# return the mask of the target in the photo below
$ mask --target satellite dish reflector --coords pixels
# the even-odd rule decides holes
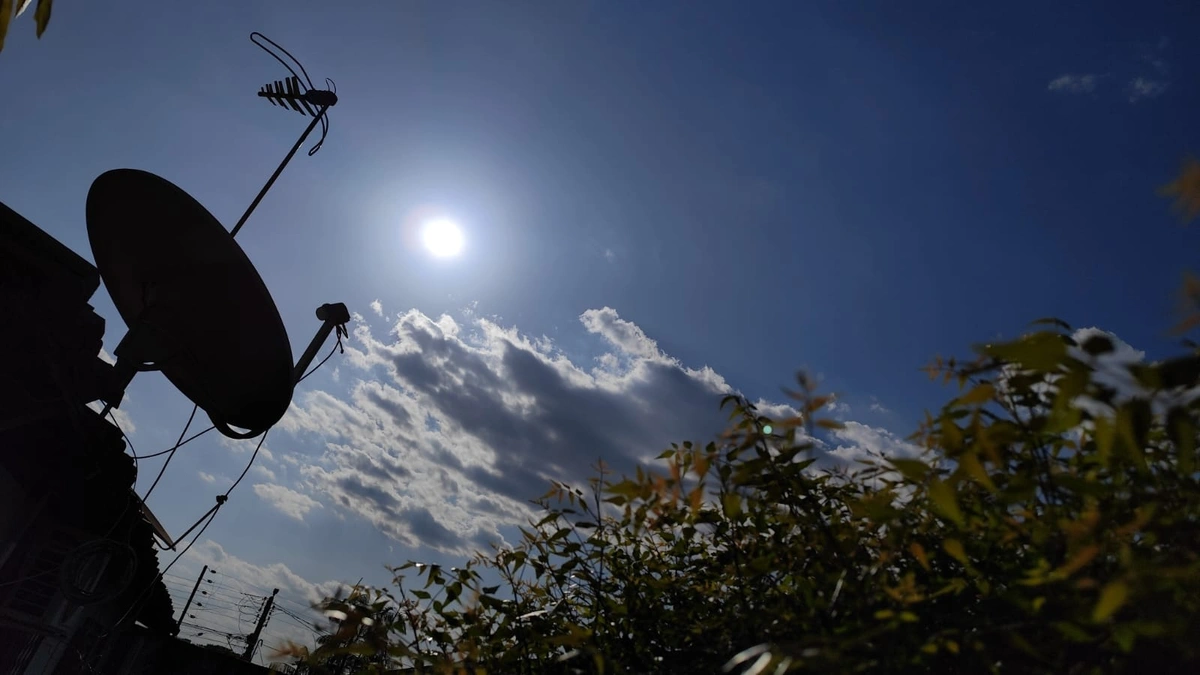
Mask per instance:
[[[290,404],[294,387],[292,352],[283,321],[261,277],[233,237],[200,203],[177,186],[152,173],[132,169],[114,169],[99,176],[91,185],[86,204],[87,231],[96,266],[117,310],[130,329],[128,355],[116,355],[134,360],[137,370],[160,370],[180,392],[205,411],[222,434],[245,437],[228,427],[246,428],[248,434],[259,434],[280,420]]]

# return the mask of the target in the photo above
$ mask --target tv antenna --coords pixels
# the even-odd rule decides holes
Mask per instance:
[[[278,44],[255,31],[250,40],[285,66],[292,76],[263,86],[257,95],[313,119],[230,232],[190,194],[156,174],[134,169],[115,169],[101,174],[93,183],[87,196],[86,215],[89,240],[99,273],[128,331],[116,348],[115,383],[103,398],[104,414],[118,406],[131,380],[138,372],[159,371],[185,396],[207,413],[216,429],[229,438],[244,439],[260,435],[280,420],[290,404],[294,388],[330,334],[336,330],[339,344],[351,316],[343,303],[321,305],[316,314],[323,324],[298,362],[293,364],[290,343],[281,316],[262,278],[234,238],[316,126],[321,124],[321,138],[309,151],[310,157],[320,149],[328,133],[328,110],[338,102],[333,81],[325,80],[330,89],[317,89],[301,64]]]

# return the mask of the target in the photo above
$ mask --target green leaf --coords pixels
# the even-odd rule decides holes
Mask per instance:
[[[1115,346],[1112,340],[1106,336],[1097,334],[1090,337],[1082,343],[1081,348],[1090,355],[1095,356],[1102,354],[1113,352],[1115,350]]]
[[[1193,387],[1200,381],[1200,356],[1192,356],[1167,360],[1158,366],[1161,383],[1164,388]]]
[[[983,346],[982,351],[986,354],[1010,363],[1014,363],[1035,371],[1046,372],[1055,370],[1067,354],[1067,346],[1062,336],[1051,332],[1044,331],[1032,334],[1013,342]]]
[[[1070,331],[1071,329],[1070,325],[1066,322],[1056,317],[1044,317],[1031,322],[1031,326],[1045,325],[1050,325],[1058,327],[1066,331]]]
[[[918,460],[908,459],[892,459],[888,461],[898,472],[911,482],[916,483],[922,483],[932,468],[924,462]]]
[[[969,452],[962,455],[957,458],[959,465],[966,474],[989,491],[994,493],[999,490],[974,452]]]
[[[1116,437],[1116,426],[1107,416],[1100,416],[1094,419],[1094,434],[1097,456],[1102,466],[1107,466],[1111,456],[1112,450]]]
[[[936,511],[960,527],[965,526],[965,519],[960,507],[953,487],[945,482],[934,479],[929,486],[928,490],[931,501]]]
[[[969,566],[970,564],[962,543],[956,539],[948,539],[943,542],[943,547],[946,552],[965,566]]]
[[[1196,462],[1196,443],[1197,429],[1190,415],[1186,410],[1175,408],[1168,412],[1167,421],[1167,431],[1176,448],[1179,468],[1182,475],[1189,476],[1195,472]]]
[[[0,51],[3,51],[5,37],[14,12],[13,0],[0,0]]]
[[[1089,642],[1093,639],[1088,633],[1078,626],[1072,623],[1063,621],[1053,623],[1054,627],[1065,637],[1069,640],[1076,642]]]
[[[52,7],[52,0],[39,0],[34,15],[37,28],[35,33],[39,39],[44,32],[50,19]]]
[[[1106,585],[1101,591],[1100,596],[1093,610],[1092,616],[1093,620],[1099,622],[1107,620],[1124,605],[1128,598],[1129,590],[1127,584],[1121,580],[1115,580]]]
[[[995,387],[989,383],[984,383],[976,386],[963,395],[956,399],[952,405],[962,405],[967,406],[984,404],[991,400],[995,394]]]
[[[726,516],[731,519],[736,518],[741,514],[741,497],[735,493],[731,492],[725,494],[722,498],[722,505]]]

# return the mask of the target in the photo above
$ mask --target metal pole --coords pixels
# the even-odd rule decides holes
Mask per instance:
[[[176,628],[177,632],[181,630],[181,626],[185,618],[196,593],[201,584],[208,569],[207,565],[204,565],[200,574],[186,602],[177,624]]]
[[[273,184],[316,126],[324,116],[329,106],[322,106],[318,113],[288,153],[231,231],[231,236],[235,236],[264,197]]]
[[[243,660],[250,661],[256,648],[261,632],[264,627],[273,604],[275,596],[279,593],[279,589],[275,588],[272,594],[267,600],[261,612],[256,626],[254,631],[250,637],[247,647],[243,655]]]

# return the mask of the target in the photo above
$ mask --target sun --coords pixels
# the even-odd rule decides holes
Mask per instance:
[[[464,242],[463,235],[459,227],[453,221],[446,219],[439,219],[430,221],[424,225],[422,232],[422,239],[425,246],[432,255],[441,258],[454,256],[461,252]]]

